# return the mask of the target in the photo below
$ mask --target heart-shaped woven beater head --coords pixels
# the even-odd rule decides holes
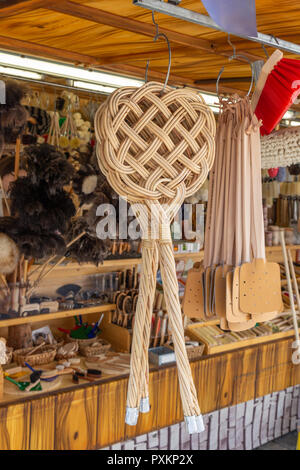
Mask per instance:
[[[139,88],[123,88],[116,90],[99,109],[95,118],[95,126],[98,143],[98,157],[101,168],[116,192],[132,201],[137,201],[143,199],[164,201],[173,199],[176,194],[176,189],[181,183],[185,183],[185,197],[190,196],[199,189],[205,180],[213,163],[215,151],[215,121],[213,113],[196,91],[189,89],[174,89],[167,87],[162,95],[162,84],[151,82]]]
[[[147,350],[149,345],[154,293],[156,284],[157,256],[156,249],[158,245],[159,257],[167,310],[171,327],[177,360],[179,381],[184,413],[188,423],[189,432],[197,432],[203,427],[195,388],[184,343],[184,335],[170,228],[170,222],[186,196],[192,195],[204,182],[213,163],[214,155],[215,120],[212,112],[196,92],[185,89],[174,90],[168,86],[162,91],[162,85],[157,83],[149,83],[139,88],[125,88],[115,91],[99,109],[95,118],[95,128],[97,140],[97,153],[99,164],[111,185],[120,196],[127,197],[131,203],[140,202],[142,207],[136,212],[142,227],[146,227],[150,209],[155,220],[160,226],[158,243],[143,229],[145,237],[142,252],[143,258],[138,302],[132,341],[131,369],[128,387],[126,418],[126,424],[136,425],[139,407],[147,398]],[[162,203],[168,203],[163,208]]]

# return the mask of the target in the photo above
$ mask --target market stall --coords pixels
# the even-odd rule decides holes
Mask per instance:
[[[286,1],[270,9],[268,0],[257,1],[257,37],[255,41],[235,30],[228,36],[211,19],[200,1],[167,2],[140,0],[132,2],[11,0],[0,6],[0,73],[7,100],[0,103],[0,368],[0,449],[251,449],[298,428],[300,416],[299,311],[300,236],[299,183],[299,105],[294,101],[300,91],[299,26]],[[285,75],[283,98],[271,113],[269,93]]]

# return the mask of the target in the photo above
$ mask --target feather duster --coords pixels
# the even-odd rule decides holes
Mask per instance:
[[[8,80],[5,84],[5,92],[6,104],[0,104],[0,149],[2,153],[4,143],[12,143],[16,141],[16,139],[23,131],[27,122],[28,114],[25,108],[21,104],[21,100],[26,96],[26,89],[13,80]]]
[[[39,233],[24,230],[19,232],[17,241],[20,251],[28,258],[32,257],[38,259],[40,259],[54,255],[60,254],[64,254],[66,247],[64,240],[61,236],[47,232]]]
[[[61,233],[65,233],[68,227],[70,219],[75,215],[76,211],[74,204],[70,196],[64,191],[60,191],[54,196],[48,199],[43,201],[45,205],[46,210],[39,216],[40,220],[39,224],[44,230],[52,232],[57,230]]]
[[[96,173],[94,169],[91,165],[87,164],[82,164],[73,179],[73,189],[78,195],[82,195],[83,200],[84,196],[93,193],[96,189],[98,182],[98,178]]]
[[[1,234],[2,232],[14,239],[17,237],[18,231],[18,219],[15,218],[10,216],[5,216],[7,217],[0,217],[0,230]]]
[[[105,258],[110,254],[110,241],[103,241],[98,239],[92,238],[88,235],[85,235],[72,245],[68,250],[66,256],[68,257],[70,256],[75,259],[79,264],[84,262],[88,263],[89,262],[94,264],[97,266],[102,263]]]
[[[11,184],[11,191],[10,195],[11,201],[11,212],[13,216],[20,214],[20,216],[26,219],[28,217],[39,216],[43,212],[44,208],[42,201],[40,188],[32,184],[30,177],[22,177],[24,178],[19,178]]]
[[[64,186],[69,184],[74,174],[73,166],[68,162],[64,154],[57,150],[54,146],[47,144],[40,144],[42,145],[30,146],[27,150],[27,154],[26,159],[28,167],[28,173],[33,184],[39,184],[42,182],[49,193],[53,195]]]
[[[89,175],[84,178],[82,182],[82,191],[85,195],[90,194],[94,192],[97,186],[97,175],[93,174],[95,175]]]
[[[91,236],[87,233],[70,247],[67,252],[66,256],[74,258],[79,263],[90,262],[98,266],[110,254],[111,242],[109,239],[105,240],[101,240]],[[69,230],[67,234],[67,241],[70,242],[71,241],[84,231],[90,230],[86,221],[82,216],[73,220]]]
[[[97,209],[100,205],[110,203],[110,202],[104,193],[95,193],[94,198],[91,206],[84,216],[85,219],[88,225],[88,229],[90,236],[94,237],[98,236],[96,234],[96,228],[97,224],[101,219],[101,217],[96,215]]]
[[[35,226],[33,231],[31,227],[25,227],[19,218],[9,217],[0,217],[0,231],[7,235],[15,242],[18,247],[20,252],[24,254],[28,258],[32,257],[39,259],[56,254],[63,254],[66,249],[65,241],[59,234],[42,231],[40,226]]]
[[[19,251],[16,244],[8,235],[4,233],[0,233],[0,273],[5,274],[5,275],[10,274],[14,271],[17,266],[19,259]]]
[[[35,231],[46,231],[53,232],[58,231],[63,234],[67,229],[70,218],[75,215],[76,210],[72,200],[68,194],[63,190],[57,191],[55,195],[50,196],[46,193],[43,185],[39,186],[32,184],[30,177],[26,177],[17,179],[12,185],[11,196],[11,211],[13,216],[18,216],[21,225],[27,228],[34,227]]]
[[[300,164],[298,163],[294,164],[293,164],[288,167],[288,168],[290,175],[299,175],[300,173]]]
[[[44,110],[38,107],[30,106],[25,106],[26,109],[29,114],[33,119],[34,117],[35,122],[34,124],[29,121],[27,125],[28,130],[31,135],[34,136],[46,134],[48,133],[50,129],[51,119],[50,115]]]

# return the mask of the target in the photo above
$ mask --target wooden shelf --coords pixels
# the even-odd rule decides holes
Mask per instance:
[[[175,260],[186,259],[190,259],[199,261],[203,259],[204,255],[204,251],[202,250],[199,252],[191,252],[185,253],[187,252],[181,253],[174,252],[174,254]]]
[[[78,315],[86,315],[95,313],[108,312],[116,308],[115,304],[106,304],[102,305],[74,310],[69,310],[61,311],[54,313],[48,313],[38,315],[1,320],[0,321],[0,328],[5,327],[23,324],[32,323],[70,317]]]
[[[80,264],[72,262],[58,266],[54,269],[57,271],[62,270],[79,271],[83,271],[92,267],[97,271],[119,270],[120,268],[124,268],[130,266],[137,265],[141,264],[141,257],[139,258],[134,258],[112,259],[104,260],[104,262],[97,267],[90,263],[84,263]],[[203,259],[204,251],[199,252],[183,253],[174,253],[175,258],[176,260],[185,259],[192,259],[199,260]],[[34,265],[32,269],[34,269],[39,265]]]
[[[266,253],[270,252],[279,251],[279,252],[283,250],[282,249],[281,245],[277,246],[266,247]],[[294,251],[300,249],[300,245],[287,245],[286,248]]]
[[[56,271],[63,270],[69,270],[73,272],[76,271],[82,271],[93,268],[97,271],[102,272],[100,271],[118,270],[118,269],[141,264],[141,258],[124,258],[122,259],[111,259],[106,260],[100,265],[96,267],[89,263],[80,264],[71,262],[67,264],[63,264],[55,268]],[[204,251],[202,250],[199,252],[194,252],[174,253],[175,260],[190,259],[196,261],[201,261],[204,256]],[[266,247],[266,254],[274,252],[279,252],[282,250],[281,246],[273,246],[271,247]],[[294,251],[295,250],[300,249],[300,245],[290,245],[286,247]],[[33,269],[36,267],[34,265]]]
[[[287,339],[294,337],[295,333],[294,329],[290,329],[290,330],[282,332],[272,333],[261,336],[249,338],[238,340],[225,344],[211,345],[203,339],[200,340],[206,345],[205,350],[205,354],[210,355],[226,352],[232,351],[238,349],[245,348],[256,345],[271,342],[276,340]],[[200,323],[191,324],[186,327],[185,332],[192,340],[200,341],[198,336],[193,333],[193,329],[204,327],[208,325],[208,323],[204,322]],[[218,326],[219,320],[214,324]]]
[[[112,268],[117,270],[117,269],[129,266],[141,264],[143,258],[123,258],[119,259],[107,259],[95,269],[100,271]],[[183,253],[179,253],[175,252],[174,256],[176,260],[185,259],[191,259],[201,261],[204,255],[204,251],[202,250],[197,252]],[[81,270],[92,266],[92,264],[86,263],[82,264],[72,263],[68,263],[57,267],[56,270],[63,269],[68,269],[72,270],[76,269]],[[273,251],[279,252],[282,250],[281,246],[266,246],[266,253],[275,252]],[[291,250],[300,250],[300,245],[286,245]]]

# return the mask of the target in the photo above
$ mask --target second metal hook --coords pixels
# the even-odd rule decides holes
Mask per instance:
[[[236,49],[235,45],[231,42],[230,37],[230,33],[228,33],[228,37],[227,40],[230,46],[232,47],[233,51],[233,55],[229,57],[229,61],[233,60],[234,59],[241,58],[248,62],[251,67],[251,82],[250,87],[248,91],[247,96],[249,96],[253,86],[254,78],[254,72],[252,62],[245,56],[240,54],[236,54]],[[216,91],[218,97],[219,95],[219,82],[222,74],[225,68],[225,66],[223,66],[220,71],[217,78],[216,85]]]
[[[172,60],[171,53],[171,48],[169,40],[166,34],[162,33],[159,32],[159,25],[158,25],[155,20],[154,13],[152,10],[152,19],[153,23],[156,28],[156,33],[154,38],[154,42],[156,42],[158,38],[163,38],[167,42],[169,58],[167,74],[163,88],[163,92],[164,91],[167,85],[169,79],[171,67],[171,58]],[[145,73],[145,83],[147,83],[148,79],[148,75],[150,60],[148,60],[147,63]]]

